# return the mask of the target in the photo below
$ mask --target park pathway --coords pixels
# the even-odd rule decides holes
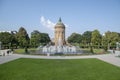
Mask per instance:
[[[11,54],[13,55],[4,56],[0,56],[0,64],[2,64],[13,60],[23,57],[16,54]]]
[[[7,56],[0,56],[0,64],[2,64],[16,59],[21,58],[32,58],[45,59],[78,59],[91,58],[96,58],[106,62],[117,66],[120,67],[120,57],[116,57],[116,55],[111,53],[111,54],[96,55],[92,55],[82,56],[46,56],[32,55],[26,55],[18,54],[14,54]]]

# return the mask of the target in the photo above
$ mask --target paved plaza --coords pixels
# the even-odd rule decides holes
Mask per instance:
[[[91,58],[97,58],[98,59],[106,62],[120,67],[120,57],[116,57],[116,55],[112,53],[110,54],[97,55],[93,55],[81,56],[47,56],[33,55],[28,55],[18,54],[14,54],[7,56],[0,56],[0,64],[2,64],[16,59],[23,58],[31,58],[44,59],[78,59]]]

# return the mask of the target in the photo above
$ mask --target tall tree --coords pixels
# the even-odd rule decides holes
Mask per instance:
[[[34,30],[31,34],[31,36],[30,43],[32,47],[38,47],[40,43],[39,39],[40,37],[39,38],[40,32],[36,30]]]
[[[73,33],[68,37],[67,41],[70,43],[81,43],[82,39],[82,35],[77,33]]]
[[[7,32],[1,32],[0,35],[0,41],[1,41],[3,46],[9,47],[12,39],[12,37],[11,33]]]
[[[50,42],[50,38],[48,34],[46,33],[41,33],[40,35],[40,39],[39,39],[41,44],[44,45],[48,44]]]
[[[119,37],[118,43],[119,41],[120,43],[120,33],[118,33]]]
[[[18,40],[19,45],[21,48],[25,48],[25,52],[27,53],[27,49],[29,45],[29,42],[30,40],[26,30],[24,29],[26,28],[21,27],[20,28],[17,34],[16,35],[16,36]]]
[[[101,43],[102,36],[101,35],[99,31],[98,30],[94,30],[92,33],[92,36],[91,41],[93,45],[100,45]]]
[[[13,47],[16,47],[17,49],[18,42],[15,36],[16,36],[17,31],[11,31],[11,38],[12,36],[11,41],[10,47],[11,45],[11,49],[13,52]]]
[[[46,33],[40,33],[39,31],[35,30],[31,33],[31,39],[30,44],[31,42],[32,47],[38,47],[40,45],[45,45],[50,42],[50,38],[48,34]]]
[[[110,45],[108,46],[115,47],[116,46],[116,42],[119,42],[120,39],[119,34],[120,33],[107,31],[102,38],[102,44],[105,46]]]
[[[91,43],[91,39],[92,31],[85,31],[82,35],[82,41],[84,44],[88,44]]]

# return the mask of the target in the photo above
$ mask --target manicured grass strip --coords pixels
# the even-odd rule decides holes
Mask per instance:
[[[107,63],[99,60],[97,59],[81,59],[67,60],[63,60],[55,59],[57,60],[41,59],[32,59],[22,58],[20,59],[19,59],[3,64],[0,65],[0,80],[120,80],[120,68]]]
[[[25,53],[25,49],[14,49],[14,53],[23,54]],[[34,52],[35,54],[36,48],[29,48],[28,51],[29,53],[32,52],[30,53]]]

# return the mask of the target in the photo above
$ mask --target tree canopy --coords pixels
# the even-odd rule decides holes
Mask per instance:
[[[82,43],[86,44],[91,43],[91,39],[92,31],[85,31],[82,35]]]
[[[35,47],[35,48],[41,45],[42,46],[43,46],[49,43],[50,42],[50,38],[48,34],[46,33],[42,33],[37,30],[35,30],[32,32],[31,33],[31,37],[29,38],[28,34],[25,28],[24,27],[20,27],[17,33],[16,31],[11,31],[11,33],[7,32],[0,32],[0,42],[2,42],[2,46],[6,47],[5,48],[9,47],[7,48],[17,47],[15,48],[19,47],[22,48]],[[95,31],[85,31],[82,35],[78,33],[73,33],[69,36],[67,40],[69,44],[70,43],[76,43],[76,44],[81,46],[84,47],[89,47],[90,45],[91,42],[92,44],[92,46],[96,47],[100,46],[104,48],[108,48],[107,47],[109,44],[111,48],[116,47],[116,42],[120,42],[120,33],[107,31],[104,35],[101,35],[99,31],[97,30],[93,30]]]
[[[48,34],[46,33],[40,33],[39,31],[35,30],[31,33],[31,41],[30,39],[31,46],[36,47],[40,46],[41,45],[45,45],[50,42],[50,39]]]
[[[93,45],[100,45],[101,43],[102,36],[101,35],[99,31],[98,30],[94,30],[92,33],[91,41]]]
[[[102,44],[104,45],[108,45],[109,44],[111,46],[115,47],[116,43],[116,42],[120,42],[120,40],[119,33],[107,31],[102,38]]]
[[[68,38],[68,42],[71,43],[81,43],[82,39],[82,35],[77,33],[72,33]]]
[[[26,28],[21,27],[20,28],[17,34],[16,35],[19,45],[21,48],[24,48],[29,46],[29,43],[30,39],[28,35],[26,30],[24,29]]]
[[[10,43],[12,39],[12,35],[8,32],[3,32],[1,33],[0,34],[0,40],[4,46],[4,44],[9,44]]]

